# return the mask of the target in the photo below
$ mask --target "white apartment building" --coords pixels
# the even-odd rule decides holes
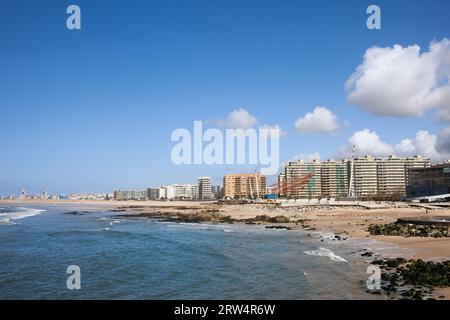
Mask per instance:
[[[181,185],[179,184],[172,184],[174,185],[162,186],[159,189],[159,198],[162,199],[193,199],[197,198],[197,187],[196,185],[186,184]]]

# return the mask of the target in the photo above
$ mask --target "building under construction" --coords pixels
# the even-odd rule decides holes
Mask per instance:
[[[425,168],[430,166],[430,159],[418,156],[414,157],[401,158],[393,156],[386,158],[376,158],[369,156],[349,159],[320,161],[319,160],[309,161],[300,160],[288,162],[279,176],[278,183],[269,187],[276,188],[280,197],[295,198],[340,198],[344,197],[373,198],[381,197],[390,198],[400,198],[405,196],[408,179],[408,170],[412,168]]]
[[[278,187],[278,193],[280,197],[298,198],[342,197],[348,195],[348,180],[349,176],[348,169],[349,169],[348,160],[339,161],[329,160],[322,162],[318,160],[311,161],[299,160],[297,161],[291,161],[286,164],[283,171],[279,176]]]

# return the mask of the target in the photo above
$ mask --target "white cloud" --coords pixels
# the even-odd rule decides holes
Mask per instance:
[[[318,106],[311,112],[306,113],[303,117],[298,118],[295,124],[296,129],[301,132],[316,133],[332,133],[337,132],[340,128],[338,117],[334,114],[327,108]]]
[[[380,140],[380,138],[376,132],[373,132],[368,129],[363,130],[354,132],[352,136],[349,137],[348,141],[348,145],[339,149],[337,154],[341,157],[346,158],[351,157],[352,153],[352,146],[355,145],[356,149],[358,155],[362,156],[366,155],[379,156],[386,156],[391,155],[395,153],[394,149],[391,145]]]
[[[243,108],[234,110],[230,113],[226,119],[218,121],[218,124],[226,128],[233,129],[247,129],[251,128],[257,124],[258,122],[257,118],[249,113],[248,111]]]
[[[352,152],[352,146],[355,145],[357,156],[362,156],[369,155],[383,157],[391,155],[404,156],[414,156],[419,155],[430,158],[434,163],[443,162],[450,158],[450,128],[446,128],[439,136],[432,134],[424,130],[418,131],[413,139],[404,139],[394,146],[388,143],[382,141],[376,132],[372,132],[367,129],[355,132],[348,140],[348,144],[338,149],[338,156],[342,158],[347,158],[351,156]]]
[[[363,62],[348,80],[346,84],[349,102],[367,111],[380,115],[409,116],[420,116],[432,109],[446,110],[441,112],[450,112],[450,42],[447,38],[442,41],[431,43],[428,52],[421,52],[421,48],[417,45],[405,47],[398,45],[384,48],[376,47],[369,48],[365,53]]]
[[[245,130],[255,128],[259,122],[257,118],[251,114],[244,108],[240,108],[232,111],[225,119],[215,120],[212,121],[210,120],[206,122],[210,124],[215,124],[223,127],[227,129],[241,129]],[[272,125],[264,124],[258,126],[257,129],[269,129],[268,135],[269,139],[272,135],[278,136],[278,138],[286,136],[287,132],[282,129],[278,124]],[[277,132],[269,130],[273,129],[279,130]]]
[[[315,153],[308,154],[304,154],[302,153],[298,155],[293,157],[294,160],[304,160],[308,161],[319,160],[321,159],[321,156],[319,152],[315,152]]]
[[[443,159],[444,155],[440,154],[435,148],[437,140],[437,136],[429,133],[428,131],[422,130],[418,131],[414,139],[405,139],[395,146],[396,151],[398,156],[409,156],[420,155],[431,158],[433,160],[439,162]]]

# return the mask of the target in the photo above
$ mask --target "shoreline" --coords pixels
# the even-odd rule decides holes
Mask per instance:
[[[0,205],[64,205],[79,206],[83,210],[103,210],[108,207],[112,210],[125,209],[129,212],[140,213],[144,212],[150,214],[159,211],[166,214],[184,213],[186,216],[200,210],[211,210],[215,213],[222,215],[237,223],[251,220],[264,215],[270,218],[282,216],[290,219],[284,223],[294,228],[300,224],[303,230],[319,231],[363,239],[367,238],[395,245],[414,252],[413,259],[438,260],[444,258],[450,259],[450,238],[431,238],[409,237],[379,235],[375,236],[369,234],[367,230],[370,224],[392,223],[401,218],[407,218],[435,215],[450,217],[450,208],[431,210],[414,206],[406,207],[403,202],[390,208],[380,209],[364,209],[348,207],[344,208],[324,205],[303,207],[276,207],[257,204],[234,205],[219,205],[213,201],[204,202],[184,201],[128,201],[74,200],[46,200],[35,199],[31,200],[0,200]]]
[[[392,245],[411,253],[410,256],[402,256],[411,259],[437,262],[450,259],[450,237],[441,238],[370,235],[367,229],[372,224],[386,224],[395,222],[400,218],[413,218],[427,216],[441,216],[450,217],[450,209],[446,208],[431,210],[418,206],[408,206],[404,203],[393,204],[387,208],[363,209],[359,206],[337,207],[326,205],[315,206],[281,207],[264,204],[218,204],[214,202],[174,201],[107,201],[85,200],[38,200],[0,200],[0,205],[62,205],[79,206],[81,210],[108,210],[120,213],[123,218],[143,217],[176,222],[185,222],[200,223],[204,222],[223,223],[258,224],[263,225],[267,228],[310,231],[324,234],[328,233],[337,236],[336,240],[344,240],[348,239],[373,240],[377,242]],[[450,287],[434,289],[433,297],[440,299],[450,299]],[[395,259],[400,256],[384,251],[382,259]],[[380,258],[379,254],[373,253],[364,257]]]

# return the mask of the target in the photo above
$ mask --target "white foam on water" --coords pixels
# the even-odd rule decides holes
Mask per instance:
[[[40,209],[20,207],[16,209],[20,210],[18,211],[14,211],[2,213],[0,213],[0,224],[15,224],[12,220],[17,220],[38,215],[47,210],[41,209]]]
[[[339,256],[338,256],[330,250],[325,248],[320,248],[317,250],[304,251],[305,254],[313,256],[327,257],[334,261],[348,263],[345,259]]]

